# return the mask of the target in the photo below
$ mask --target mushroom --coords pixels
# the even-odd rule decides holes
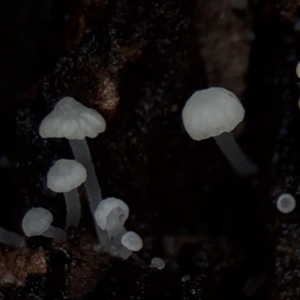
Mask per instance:
[[[157,257],[155,257],[151,259],[150,267],[159,269],[160,270],[164,269],[165,265],[165,261],[161,258]]]
[[[257,171],[257,167],[247,158],[235,141],[231,131],[243,120],[245,112],[243,107],[237,97],[231,92],[223,88],[218,87],[214,87],[195,92],[188,100],[185,105],[182,112],[183,123],[186,130],[192,139],[199,141],[208,138],[213,137],[219,147],[231,164],[236,173],[242,176],[246,176]]]
[[[122,236],[121,240],[121,244],[128,249],[132,251],[139,251],[141,250],[143,246],[143,242],[139,235],[136,233],[132,231],[128,231]]]
[[[299,79],[300,77],[300,62],[298,62],[296,68],[296,74]]]
[[[119,199],[112,197],[110,197],[100,202],[94,214],[95,219],[100,228],[107,231],[107,232],[110,237],[115,236],[123,229],[123,226],[128,217],[129,213],[129,208],[125,202]]]
[[[0,227],[0,243],[19,247],[23,247],[25,243],[24,238],[18,234],[7,230]]]
[[[92,161],[89,149],[85,137],[94,138],[100,133],[104,132],[106,128],[106,122],[104,119],[96,110],[86,107],[71,97],[65,97],[58,102],[51,113],[44,118],[39,127],[39,133],[42,138],[65,138],[69,140],[75,159],[85,167],[87,172],[87,179],[84,183],[85,188],[87,193],[91,211],[93,216],[98,204],[102,200],[101,191]],[[99,241],[104,244],[107,239],[102,231],[96,226],[96,229]]]
[[[22,221],[22,228],[24,232],[27,237],[38,236],[43,235],[41,236],[52,238],[57,242],[62,242],[66,240],[66,235],[65,231],[57,227],[51,226],[53,220],[53,216],[51,212],[46,209],[39,207],[35,208],[31,208],[25,215]]]
[[[296,205],[296,201],[293,195],[292,195],[288,193],[284,193],[279,196],[276,203],[276,206],[279,211],[284,214],[287,214],[291,212],[295,209]]]
[[[47,187],[53,191],[57,193],[63,193],[65,198],[66,208],[67,212],[66,229],[67,229],[71,226],[77,227],[79,225],[81,214],[81,207],[79,195],[77,188],[86,180],[87,176],[86,170],[81,164],[74,160],[60,159],[51,167],[47,174]]]
[[[113,256],[122,257],[120,258],[127,259],[132,253],[132,251],[121,243],[121,239],[127,231],[124,227],[124,224],[128,217],[129,213],[129,208],[127,204],[123,201],[114,197],[110,197],[100,202],[94,214],[95,219],[97,223],[101,229],[106,231],[110,239],[108,243],[107,251]]]

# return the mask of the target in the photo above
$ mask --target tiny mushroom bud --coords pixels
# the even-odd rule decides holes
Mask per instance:
[[[214,137],[215,141],[229,161],[236,172],[240,175],[245,176],[255,172],[257,167],[249,161],[235,141],[231,132],[244,118],[245,111],[237,97],[231,92],[223,88],[214,87],[195,92],[186,103],[182,112],[183,123],[186,130],[192,139],[199,141],[207,138]]]
[[[47,187],[53,191],[57,193],[64,193],[66,205],[67,214],[66,229],[71,226],[77,227],[79,225],[81,214],[81,208],[79,195],[77,189],[82,183],[86,181],[87,175],[86,170],[81,164],[74,160],[60,159],[51,167],[47,174]]]
[[[292,194],[284,193],[279,196],[277,200],[276,205],[277,208],[281,213],[286,214],[290,213],[295,209],[296,205],[296,201]]]
[[[40,235],[52,238],[56,241],[60,242],[65,240],[66,236],[65,232],[61,229],[56,227],[52,227],[51,224],[53,220],[53,216],[51,212],[43,208],[39,207],[37,208],[33,208],[28,211],[25,215],[22,221],[22,228],[26,236],[30,237],[34,236],[38,236]]]
[[[87,171],[87,179],[84,184],[88,197],[92,214],[93,214],[98,204],[102,199],[101,191],[88,146],[85,137],[94,138],[100,133],[104,132],[106,128],[106,121],[96,110],[86,107],[71,97],[65,97],[56,104],[53,111],[43,119],[40,125],[39,132],[41,137],[46,138],[65,138],[69,140],[75,159],[85,167]],[[96,226],[96,230],[98,238],[102,245],[105,245],[107,241],[107,237],[103,231]]]
[[[143,242],[139,235],[136,233],[132,231],[128,231],[122,236],[121,241],[122,245],[128,249],[132,251],[139,251],[141,250],[143,246]]]

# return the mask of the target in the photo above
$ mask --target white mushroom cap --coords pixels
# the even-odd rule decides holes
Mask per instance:
[[[132,251],[137,251],[141,250],[143,246],[143,242],[140,236],[136,233],[132,231],[129,231],[123,235],[121,239],[121,244],[128,249]]]
[[[74,160],[62,159],[57,161],[50,169],[47,174],[47,187],[53,191],[59,193],[68,192],[76,188],[86,181],[87,177],[87,172],[83,165]]]
[[[295,209],[296,205],[296,201],[294,197],[291,194],[285,193],[283,194],[282,194],[278,197],[276,205],[277,209],[282,213],[287,214],[291,212]]]
[[[95,138],[100,133],[104,132],[106,128],[106,121],[96,110],[86,107],[71,97],[65,97],[56,104],[53,111],[42,120],[39,130],[40,136],[44,138],[59,138],[76,139],[80,140],[85,139],[85,137]]]
[[[159,269],[160,270],[164,269],[165,265],[165,263],[163,259],[158,257],[155,257],[151,259],[151,262],[150,267]]]
[[[100,202],[94,214],[95,219],[100,228],[104,230],[111,231],[115,231],[123,226],[128,217],[129,213],[129,208],[127,204],[123,201],[114,197],[110,197]]]
[[[53,220],[53,216],[51,212],[46,209],[39,207],[37,208],[33,208],[28,211],[25,215],[22,221],[22,228],[26,236],[28,236],[28,237],[41,235],[50,227]]]
[[[192,139],[199,141],[205,139],[219,135],[224,132],[230,132],[243,120],[245,112],[244,109],[239,100],[233,93],[223,88],[215,87],[210,88],[198,91],[193,94],[186,103],[182,112],[182,116],[185,129]]]
[[[300,78],[300,62],[298,62],[296,68],[296,73],[298,78]]]

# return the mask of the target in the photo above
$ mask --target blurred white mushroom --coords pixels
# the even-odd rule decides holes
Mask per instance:
[[[19,247],[23,247],[25,243],[25,241],[23,237],[16,233],[12,232],[9,231],[0,227],[0,243]]]
[[[5,283],[13,283],[17,282],[17,278],[9,272],[5,273],[5,274],[2,279]],[[4,299],[3,297],[2,299]]]
[[[217,144],[231,164],[236,173],[242,176],[246,176],[257,171],[257,166],[250,161],[245,155],[235,141],[231,132],[244,118],[245,111],[237,97],[231,92],[225,89],[217,87],[213,87],[195,92],[188,100],[185,105],[182,112],[183,123],[186,130],[192,139],[199,141],[213,136]]]
[[[74,160],[60,159],[51,167],[47,174],[47,187],[53,191],[57,193],[64,193],[65,198],[67,215],[66,222],[66,229],[72,226],[78,227],[81,215],[81,207],[79,195],[77,188],[86,180],[87,176],[86,170],[81,164]]]
[[[57,227],[51,226],[53,220],[53,216],[51,212],[46,209],[39,207],[35,208],[31,208],[25,215],[22,221],[22,228],[26,236],[30,237],[35,236],[39,236],[41,235],[46,237],[53,238],[57,242],[62,242],[66,240],[66,235],[65,231]]]
[[[56,104],[53,111],[42,120],[39,130],[40,136],[44,138],[65,138],[69,140],[75,159],[85,167],[87,172],[87,179],[84,184],[87,193],[91,211],[93,215],[99,203],[102,199],[101,191],[92,161],[89,149],[85,137],[94,138],[100,133],[104,132],[106,128],[106,121],[96,110],[86,107],[71,97],[65,97]],[[107,237],[104,231],[96,226],[96,230],[98,238],[102,245],[105,245],[107,241]]]
[[[160,270],[164,269],[165,265],[165,263],[163,259],[158,257],[153,257],[155,258],[152,258],[151,262],[150,267],[159,269]]]
[[[140,236],[136,233],[132,231],[128,231],[122,236],[121,241],[122,245],[128,249],[132,251],[139,251],[141,250],[143,246],[143,242]]]
[[[295,209],[296,205],[296,201],[292,194],[284,193],[279,196],[277,200],[276,205],[277,208],[281,213],[286,214],[290,213]]]

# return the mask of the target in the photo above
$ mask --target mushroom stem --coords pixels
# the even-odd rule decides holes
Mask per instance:
[[[21,236],[19,234],[8,231],[0,227],[0,243],[6,244],[7,245],[11,245],[15,246],[20,247],[24,246],[25,242],[24,238]]]
[[[78,227],[80,221],[81,213],[81,206],[79,194],[77,190],[78,189],[74,189],[68,192],[64,192],[66,207],[67,214],[66,223],[65,229],[67,229],[71,226]]]
[[[122,245],[121,240],[122,236],[127,232],[124,226],[122,226],[117,234],[111,237],[110,244],[108,251],[111,256],[114,256],[119,257],[125,259],[125,260],[129,258],[132,253],[133,252]]]
[[[214,139],[217,144],[221,150],[232,166],[234,170],[238,175],[243,176],[247,176],[256,172],[257,172],[257,166],[248,159],[239,146],[236,142],[231,132],[226,132],[214,137]]]
[[[53,238],[55,242],[64,242],[66,239],[66,232],[60,228],[56,227],[50,226],[46,231],[42,233],[42,236],[50,238]]]
[[[86,168],[87,172],[87,179],[84,183],[89,200],[91,210],[93,212],[96,210],[97,206],[102,199],[101,191],[96,174],[90,153],[90,151],[86,139],[80,140],[70,139],[70,143],[75,160],[82,164]]]
[[[74,139],[70,139],[69,141],[75,159],[85,167],[87,172],[87,179],[84,183],[89,202],[92,215],[94,217],[94,213],[98,205],[102,199],[101,190],[99,185],[98,180],[91,157],[90,152],[86,139],[80,140]],[[109,239],[107,234],[105,231],[98,227],[94,218],[93,217],[95,225],[97,235],[98,239],[102,246],[107,247],[109,243]]]

